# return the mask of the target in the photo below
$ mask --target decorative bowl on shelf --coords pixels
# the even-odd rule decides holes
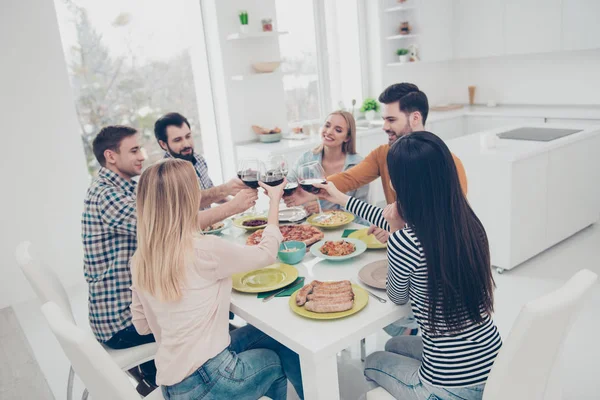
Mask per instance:
[[[264,134],[258,135],[258,138],[260,142],[265,143],[269,143],[278,142],[282,139],[282,134],[280,133],[271,133],[269,134]]]
[[[275,71],[280,65],[282,61],[275,61],[271,62],[261,62],[252,64],[253,69],[257,72],[260,73],[271,73]]]

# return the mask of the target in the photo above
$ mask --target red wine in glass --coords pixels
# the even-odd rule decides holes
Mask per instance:
[[[298,183],[296,182],[288,182],[284,188],[284,196],[288,196],[292,194],[297,188],[298,187]]]
[[[316,187],[312,184],[318,183],[319,184],[325,184],[327,180],[320,178],[311,178],[313,179],[308,179],[302,180],[299,182],[303,190],[304,190],[310,193],[315,194],[319,193],[320,189]]]
[[[257,189],[259,186],[258,182],[259,182],[258,178],[255,176],[242,176],[241,178],[245,185],[253,189]]]
[[[270,170],[268,171],[262,175],[261,180],[264,183],[270,186],[277,186],[283,183],[284,177],[284,176],[281,170]]]

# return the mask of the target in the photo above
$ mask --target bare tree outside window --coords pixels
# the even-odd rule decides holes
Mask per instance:
[[[128,125],[140,130],[142,137],[142,144],[149,156],[146,166],[163,157],[163,151],[156,142],[153,131],[154,123],[162,114],[173,111],[180,112],[189,119],[194,136],[195,150],[202,154],[198,112],[189,47],[191,38],[182,28],[191,17],[185,13],[184,3],[191,0],[180,0],[158,3],[135,0],[108,0],[101,2],[86,0],[55,0],[63,45],[76,106],[84,148],[90,174],[94,176],[99,168],[92,151],[92,140],[103,126],[114,124]]]

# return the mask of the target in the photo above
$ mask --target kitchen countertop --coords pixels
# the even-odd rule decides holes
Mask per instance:
[[[593,136],[600,135],[600,125],[596,126],[582,125],[575,122],[567,124],[562,123],[558,124],[552,123],[527,125],[527,127],[553,128],[568,129],[581,129],[581,132],[576,133],[557,139],[547,142],[506,139],[497,139],[496,146],[492,148],[481,148],[481,136],[491,136],[514,129],[526,127],[523,124],[492,129],[448,140],[446,142],[451,151],[457,155],[464,162],[466,158],[474,158],[481,159],[482,162],[505,162],[510,163],[535,156],[539,154],[547,152]]]
[[[501,105],[494,107],[489,107],[481,105],[465,106],[461,109],[448,111],[431,111],[426,122],[431,123],[469,116],[494,117],[528,117],[570,119],[598,119],[600,124],[600,106],[573,106],[567,105],[561,106],[547,105]],[[310,149],[320,143],[320,135],[314,135],[304,140],[283,140],[273,143],[248,142],[235,144],[238,146],[242,146],[246,149],[262,151],[287,152]],[[381,126],[363,127],[358,126],[357,139],[383,133]],[[365,121],[358,120],[359,125]]]

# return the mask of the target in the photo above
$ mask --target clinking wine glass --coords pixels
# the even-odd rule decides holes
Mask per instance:
[[[324,170],[322,166],[319,162],[312,162],[301,165],[298,169],[298,182],[304,191],[314,194],[318,194],[321,190],[313,185],[316,183],[325,184],[326,182],[325,174]],[[319,213],[316,220],[324,216],[322,212],[321,205],[319,200],[317,200],[319,211]]]
[[[243,181],[246,186],[253,189],[257,189],[259,186],[258,184],[262,169],[262,164],[259,160],[255,159],[243,159],[240,163],[238,167],[238,174],[239,178]],[[255,205],[253,206],[250,212],[251,215],[256,215]]]

